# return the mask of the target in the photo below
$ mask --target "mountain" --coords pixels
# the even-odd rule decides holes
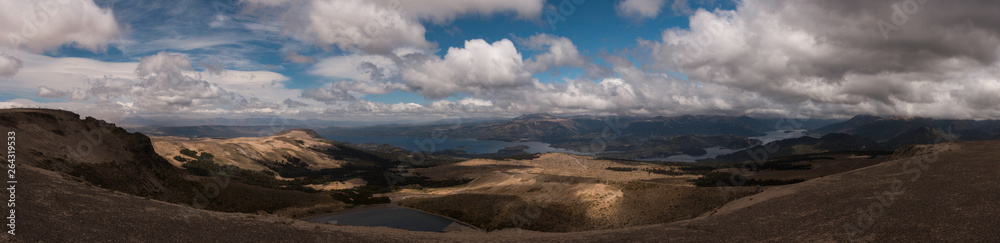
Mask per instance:
[[[874,151],[886,149],[884,147],[870,138],[840,133],[830,133],[819,138],[811,137],[803,137],[776,141],[763,145],[754,146],[731,154],[721,155],[713,159],[700,160],[699,162],[728,163],[733,163],[749,161],[763,161],[769,159],[796,155],[813,154],[840,151]]]
[[[156,137],[152,140],[158,154],[165,158],[171,158],[170,162],[179,167],[186,161],[197,159],[190,154],[199,153],[208,153],[221,165],[233,165],[243,169],[258,171],[263,170],[269,170],[278,173],[285,167],[303,170],[317,170],[339,168],[346,166],[373,166],[377,163],[389,164],[390,160],[345,144],[327,140],[320,136],[314,131],[307,129],[290,129],[271,136],[261,137],[246,137],[226,139],[213,139]]]
[[[928,127],[933,128],[941,132],[950,133],[957,135],[959,139],[968,141],[1000,139],[1000,121],[994,120],[984,120],[980,121],[972,120],[937,119],[914,117],[890,117],[886,118],[871,116],[857,116],[846,122],[829,125],[812,131],[810,133],[823,134],[833,132],[838,132],[861,136],[866,136],[881,141],[887,141],[908,132],[924,127]]]
[[[281,131],[274,131],[275,127],[262,125],[256,126],[240,126],[218,125],[205,125],[201,126],[157,126],[137,127],[129,128],[129,130],[155,136],[169,136],[188,137],[211,138],[225,138],[248,137],[259,137],[268,136]]]
[[[0,234],[0,242],[49,242],[70,239],[112,241],[179,241],[372,242],[448,241],[452,242],[511,241],[638,242],[672,240],[706,242],[729,241],[838,241],[903,242],[927,240],[985,242],[993,240],[994,222],[1000,215],[995,198],[1000,198],[999,183],[995,178],[996,161],[989,159],[999,156],[997,140],[936,145],[910,146],[897,152],[897,159],[868,167],[788,185],[760,188],[757,193],[677,222],[614,229],[564,233],[550,233],[521,230],[452,233],[416,232],[380,227],[357,227],[308,222],[269,215],[212,212],[110,191],[63,178],[59,173],[25,164],[18,172],[29,191],[18,195],[17,235]],[[647,188],[630,186],[623,191],[632,204],[636,198],[656,198],[657,193],[646,193]],[[564,211],[559,207],[539,207],[532,211],[517,208],[504,210],[517,212],[521,217]],[[552,217],[527,222],[550,224],[566,218]],[[540,202],[551,201],[552,195],[542,194]],[[636,215],[645,217],[642,207],[635,207]],[[599,200],[580,202],[604,206]],[[510,177],[509,181],[533,181]],[[559,178],[547,178],[545,183],[552,183]],[[710,196],[725,191],[712,189]],[[10,120],[0,118],[6,128]],[[594,185],[615,184],[598,181]],[[585,219],[590,214],[574,215]],[[660,207],[651,210],[671,211]],[[899,168],[912,168],[903,173]],[[914,166],[913,161],[926,167]]]
[[[883,118],[878,116],[864,115],[857,115],[846,121],[839,123],[832,124],[815,129],[811,132],[820,134],[837,133],[843,133],[851,131],[856,128],[860,126],[866,125],[881,119]]]
[[[81,120],[79,115],[67,111],[43,109],[0,109],[0,126],[6,131],[14,131],[16,135],[16,146],[18,157],[18,168],[37,168],[64,180],[83,183],[99,188],[154,200],[189,205],[197,208],[230,212],[264,212],[285,215],[298,215],[313,210],[328,210],[344,208],[344,204],[325,195],[251,185],[260,182],[273,182],[278,180],[250,170],[226,170],[234,177],[226,177],[216,174],[206,176],[193,173],[195,167],[176,166],[159,155],[150,138],[140,133],[130,133],[116,125],[90,117]],[[211,164],[213,157],[203,153],[198,158],[198,163]],[[247,200],[248,196],[255,200]],[[240,180],[230,178],[245,178]]]
[[[640,142],[634,143],[613,141],[609,142],[605,152],[600,152],[596,154],[601,157],[621,159],[638,159],[661,158],[669,157],[674,155],[685,154],[693,156],[698,156],[706,154],[705,148],[718,147],[729,149],[741,149],[761,144],[760,140],[734,135],[678,135],[664,138],[653,138]]]
[[[949,134],[930,127],[919,127],[898,135],[886,141],[887,147],[896,148],[906,145],[932,144],[947,141],[956,141],[959,139],[955,135]]]
[[[181,172],[156,153],[148,137],[138,133],[131,133],[110,123],[90,117],[81,120],[79,115],[67,111],[40,109],[2,109],[0,113],[0,125],[8,130],[16,132],[18,153],[23,156],[20,163],[47,170],[59,172],[75,180],[82,180],[97,186],[133,195],[168,201],[187,199],[191,197],[190,191],[199,185],[184,179]]]

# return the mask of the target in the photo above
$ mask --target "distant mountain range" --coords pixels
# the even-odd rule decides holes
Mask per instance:
[[[804,138],[783,143],[803,143],[808,147],[818,147],[822,151],[853,150],[861,146],[868,150],[892,150],[906,144],[930,144],[941,138],[952,140],[989,140],[1000,139],[1000,120],[941,120],[911,117],[887,117],[860,115],[847,120],[821,119],[804,119],[790,120],[741,116],[727,116],[687,115],[670,117],[606,116],[560,116],[548,114],[527,114],[516,118],[499,120],[444,120],[434,123],[410,125],[378,125],[363,127],[304,125],[326,135],[346,135],[380,137],[412,137],[509,141],[536,141],[550,144],[554,147],[578,151],[599,153],[603,156],[626,159],[661,157],[682,154],[698,155],[705,148],[714,147],[737,148],[756,145],[760,142],[746,138],[761,135],[765,132],[786,129],[807,130],[810,135],[820,137],[829,134],[843,134],[851,136],[837,136],[837,142]],[[159,136],[212,137],[224,138],[258,136],[267,136],[276,132],[274,125],[236,126],[155,126],[130,128],[130,130]],[[291,128],[297,125],[278,126]]]
[[[913,117],[886,117],[859,115],[847,121],[828,125],[811,131],[811,133],[823,134],[830,133],[844,133],[871,138],[883,142],[887,142],[902,135],[913,136],[917,133],[926,133],[934,131],[952,134],[962,140],[970,141],[979,140],[993,140],[1000,139],[1000,120],[983,120],[979,121],[973,120],[936,119]],[[894,141],[902,141],[903,137]]]
[[[716,162],[727,163],[757,160],[764,156],[772,158],[797,155],[821,153],[839,151],[891,151],[907,145],[931,144],[952,141],[1000,140],[1000,121],[994,120],[952,120],[948,119],[938,120],[929,118],[909,117],[891,117],[885,118],[877,116],[859,115],[849,120],[824,126],[809,131],[810,134],[826,134],[820,138],[806,137],[777,141],[767,145],[751,147],[744,150],[712,159],[703,160],[700,162]],[[766,147],[773,147],[766,153],[761,153]]]
[[[563,117],[547,114],[530,114],[507,120],[471,122],[446,125],[385,125],[362,128],[330,128],[319,132],[331,134],[369,136],[420,137],[430,136],[433,130],[439,130],[451,138],[509,141],[537,141],[555,144],[580,141],[589,142],[593,139],[613,135],[630,139],[642,140],[655,137],[660,138],[681,135],[726,135],[757,136],[769,131],[778,130],[776,124],[780,124],[780,119],[759,119],[746,116],[698,116],[688,115],[672,117],[600,116],[581,116]],[[826,119],[807,119],[797,121],[801,126],[792,128],[807,130],[842,121]]]

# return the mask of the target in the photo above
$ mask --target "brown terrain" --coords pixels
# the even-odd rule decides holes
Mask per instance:
[[[338,168],[350,162],[317,151],[303,148],[318,147],[336,149],[336,143],[324,139],[314,132],[306,130],[289,130],[282,133],[267,137],[250,137],[227,139],[170,137],[153,137],[152,141],[156,152],[165,158],[172,158],[176,156],[182,156],[181,149],[188,149],[201,152],[208,152],[219,158],[216,162],[223,165],[235,165],[244,169],[259,170],[268,169],[267,164],[286,163],[293,157],[299,159],[313,169]],[[173,159],[169,159],[170,162],[179,168],[182,163]],[[265,161],[271,163],[259,163]]]
[[[685,181],[693,175],[663,175],[642,171],[647,168],[674,169],[662,164],[599,160],[583,156],[547,154],[531,160],[475,160],[427,168],[410,169],[409,173],[435,178],[473,178],[465,185],[437,188],[407,188],[389,194],[397,203],[496,228],[504,228],[511,224],[528,229],[571,232],[560,233],[515,229],[442,233],[416,232],[379,227],[339,226],[291,219],[295,214],[281,214],[281,209],[343,204],[309,193],[256,187],[231,181],[222,188],[211,189],[217,178],[192,176],[155,153],[152,142],[142,134],[130,134],[109,124],[62,111],[18,109],[0,111],[0,127],[18,132],[17,236],[2,235],[0,242],[98,241],[183,242],[202,241],[251,242],[462,241],[672,241],[695,242],[714,241],[991,241],[1000,237],[1000,211],[996,158],[1000,155],[1000,141],[986,141],[907,146],[890,157],[867,159],[848,156],[814,164],[803,182],[782,186],[698,188]],[[757,177],[791,178],[794,171],[762,171]],[[98,144],[86,153],[62,149],[82,143]],[[207,207],[198,207],[198,191],[212,191]],[[218,212],[225,208],[242,207],[241,211],[258,213]],[[613,171],[607,167],[629,167],[637,170]],[[198,149],[215,150],[210,144]],[[276,209],[276,202],[287,203]]]

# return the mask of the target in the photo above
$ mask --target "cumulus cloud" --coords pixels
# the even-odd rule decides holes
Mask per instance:
[[[616,10],[619,16],[641,19],[654,18],[659,15],[667,0],[622,0],[616,4]]]
[[[53,89],[49,88],[46,86],[40,86],[38,92],[37,91],[37,96],[47,98],[55,98],[64,97],[66,94],[66,92]]]
[[[0,53],[0,77],[12,77],[17,74],[20,70],[22,66],[22,61],[14,57],[6,55],[7,54]]]
[[[518,42],[528,48],[539,50],[538,49],[547,49],[547,52],[536,55],[529,60],[526,65],[530,71],[537,72],[543,72],[550,69],[564,66],[587,67],[591,64],[579,51],[576,45],[569,39],[565,37],[559,37],[547,34],[539,34],[530,37],[524,40]]]
[[[103,102],[117,101],[128,104],[127,106],[145,110],[166,111],[184,110],[193,107],[202,107],[238,103],[245,103],[245,99],[213,83],[187,76],[182,71],[193,70],[190,60],[180,55],[163,52],[142,58],[136,70],[139,80],[129,80],[118,78],[108,78],[91,80],[89,93]]]
[[[242,0],[248,11],[271,13],[266,15],[276,15],[283,28],[283,33],[324,47],[333,47],[352,52],[362,52],[383,55],[392,55],[394,50],[401,48],[413,48],[427,50],[435,45],[425,39],[426,30],[421,21],[426,20],[438,23],[444,23],[452,20],[458,16],[473,14],[488,15],[504,12],[512,12],[524,18],[535,18],[540,15],[545,0],[488,1],[484,0],[466,1],[448,1],[442,0],[420,1],[398,1],[382,0],[376,1],[354,0],[311,0],[304,4],[292,4],[288,1],[262,0]]]
[[[456,93],[473,93],[486,90],[507,88],[527,85],[531,83],[531,73],[524,64],[522,57],[510,40],[504,39],[491,44],[481,39],[465,41],[464,48],[449,48],[444,58],[433,56],[402,68],[401,74],[402,80],[417,92],[430,99],[447,97]]]
[[[967,102],[967,96],[949,96],[946,91],[956,87],[967,89],[984,84],[967,78],[968,74],[996,68],[1000,45],[1000,23],[989,12],[1000,10],[1000,6],[988,1],[972,1],[961,4],[940,4],[933,2],[901,1],[905,6],[892,2],[855,0],[849,1],[769,1],[750,0],[739,2],[735,10],[697,11],[690,19],[691,30],[673,29],[665,30],[660,41],[640,41],[650,50],[651,68],[681,72],[693,80],[724,85],[760,94],[782,104],[814,104],[835,113],[863,112],[880,114],[933,115],[945,114],[939,104],[952,104],[952,109],[977,102]],[[975,116],[967,113],[963,117]]]
[[[80,48],[96,51],[104,50],[109,42],[121,35],[122,31],[115,19],[113,12],[109,9],[103,9],[99,7],[91,0],[57,0],[43,1],[21,0],[9,0],[0,2],[0,46],[18,49],[25,48],[36,53],[60,47],[65,44],[70,44]]]

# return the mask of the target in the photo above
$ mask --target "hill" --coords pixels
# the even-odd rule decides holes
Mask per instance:
[[[887,141],[911,131],[926,127],[957,135],[959,139],[967,141],[988,140],[1000,139],[1000,120],[969,120],[937,119],[914,117],[893,117],[885,118],[874,116],[857,116],[845,122],[830,125],[810,131],[811,133],[822,134],[836,132],[869,137],[879,141]]]
[[[422,241],[569,241],[592,242],[623,241],[892,241],[989,241],[999,236],[993,228],[1000,213],[993,198],[1000,198],[994,172],[1000,141],[985,141],[932,145],[910,146],[897,152],[893,161],[795,184],[765,188],[763,192],[736,200],[696,218],[671,223],[607,230],[566,233],[544,233],[518,230],[448,233],[413,232],[391,229],[327,225],[267,216],[205,211],[108,191],[71,180],[61,180],[58,173],[28,165],[23,168],[24,184],[33,189],[23,197],[23,212],[18,219],[21,229],[17,236],[3,235],[0,240],[18,242],[58,241],[67,239],[113,241],[208,241],[340,242],[351,241],[405,242]]]
[[[722,163],[732,163],[750,161],[758,161],[789,156],[810,154],[839,151],[875,151],[887,149],[875,141],[869,138],[840,133],[830,133],[819,138],[809,137],[803,137],[776,141],[763,145],[759,145],[726,155],[721,155],[713,159],[700,160],[699,162]]]
[[[65,180],[74,181],[117,192],[167,202],[190,205],[197,208],[231,212],[268,212],[294,216],[312,210],[326,211],[343,208],[344,204],[324,195],[254,186],[255,180],[234,181],[227,177],[193,175],[190,169],[182,169],[173,165],[157,153],[150,138],[140,133],[131,133],[110,123],[89,117],[82,119],[77,114],[67,111],[43,109],[2,109],[0,113],[0,128],[16,132],[20,166],[28,166],[56,173],[57,177]],[[226,172],[243,175],[252,175],[252,171],[232,170]],[[251,196],[256,200],[245,200]]]

